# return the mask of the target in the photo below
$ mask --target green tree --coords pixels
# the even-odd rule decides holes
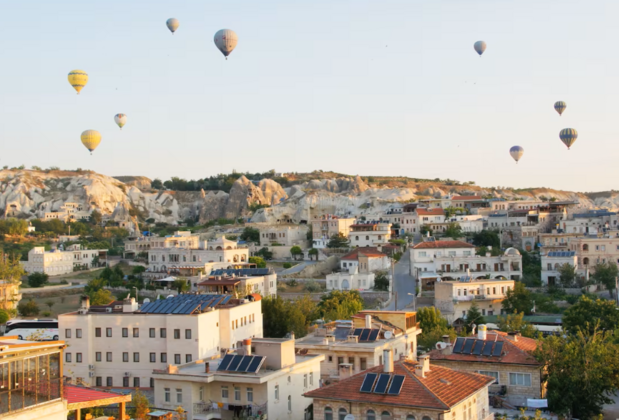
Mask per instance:
[[[273,252],[269,251],[270,250],[266,247],[264,247],[259,250],[260,251],[256,251],[254,255],[262,258],[267,261],[273,259]]]
[[[179,294],[180,294],[189,290],[191,288],[187,279],[183,277],[180,277],[178,278],[172,282],[171,288],[177,290]]]
[[[433,231],[430,227],[430,226],[424,224],[420,227],[420,231],[421,235],[425,235],[424,236],[428,234],[431,236],[433,235]]]
[[[28,276],[28,284],[32,287],[36,288],[41,287],[48,281],[49,275],[45,273],[39,272],[34,272]]]
[[[24,300],[20,301],[17,308],[19,313],[23,316],[26,317],[35,316],[39,314],[40,310],[36,302],[34,300],[22,301]]]
[[[106,305],[113,301],[114,298],[109,290],[105,289],[100,289],[93,292],[89,295],[90,299],[90,305]]]
[[[313,227],[310,223],[308,230],[306,234],[306,237],[307,241],[313,241]]]
[[[285,300],[279,296],[275,297],[267,297],[262,300],[263,323],[264,335],[270,337],[281,338],[290,332],[294,332],[296,337],[300,338],[306,335],[310,320],[308,316],[315,312],[315,305],[312,301],[308,306],[307,302],[300,300],[295,301]]]
[[[390,283],[387,272],[384,270],[377,270],[379,271],[375,271],[374,290],[379,291],[389,291],[389,287]]]
[[[500,239],[498,234],[496,231],[488,230],[482,230],[482,231],[474,233],[472,239],[472,243],[478,247],[484,246],[486,247],[490,246],[498,249],[500,248]]]
[[[266,263],[264,259],[260,257],[249,257],[248,262],[256,264],[257,268],[266,268]]]
[[[136,392],[132,395],[132,408],[129,409],[127,414],[132,418],[136,420],[149,420],[147,415],[150,411],[150,403],[146,395],[143,394],[140,390],[136,388]]]
[[[2,309],[0,309],[0,324],[6,324],[6,322],[10,319],[10,315],[9,314],[6,310]]]
[[[151,188],[154,189],[159,189],[159,190],[164,188],[161,180],[156,178],[151,183]]]
[[[134,275],[138,275],[145,272],[146,271],[146,267],[142,266],[134,266],[132,270],[132,274]]]
[[[593,268],[594,273],[592,277],[595,282],[599,284],[603,284],[606,288],[610,292],[612,297],[612,292],[616,286],[616,277],[619,276],[619,270],[617,266],[614,262],[609,262],[605,263],[597,263]]]
[[[593,300],[586,296],[581,296],[578,302],[566,310],[562,319],[564,329],[569,333],[574,334],[580,329],[587,331],[591,333],[597,328],[603,331],[614,331],[619,325],[619,311],[613,301],[600,299]]]
[[[100,212],[96,210],[93,210],[90,215],[89,218],[90,223],[94,225],[101,225],[102,221],[102,216]]]
[[[299,255],[303,256],[303,252],[302,249],[298,246],[292,246],[290,250],[291,255],[294,260],[297,260]]]
[[[503,309],[508,313],[524,313],[524,315],[531,315],[534,304],[531,292],[527,290],[522,282],[516,281],[513,289],[508,290],[506,293],[506,298],[503,300],[502,305]]]
[[[341,232],[337,234],[335,234],[332,236],[327,244],[327,248],[348,248],[349,246],[349,241],[347,237],[343,234]]]
[[[568,263],[565,263],[559,267],[560,280],[562,285],[566,288],[571,287],[574,283],[576,279],[576,267]]]
[[[50,313],[52,309],[52,308],[55,304],[55,301],[54,301],[50,299],[49,299],[45,301],[45,304],[49,307]]]
[[[308,254],[310,258],[310,260],[314,257],[316,260],[317,262],[318,258],[319,250],[315,248],[311,248],[308,252]]]
[[[458,223],[454,222],[450,223],[449,223],[444,233],[444,237],[449,237],[453,239],[457,239],[462,237],[463,235],[462,228]]]
[[[508,314],[504,317],[502,316],[498,316],[498,322],[499,330],[504,332],[519,331],[523,337],[536,338],[538,335],[538,331],[531,324],[524,320],[524,313],[515,313],[513,314]]]
[[[486,322],[476,302],[472,301],[471,307],[469,309],[466,314],[467,330],[471,331],[473,324],[478,326],[481,324],[485,324]]]
[[[112,275],[114,274],[114,271],[108,266],[109,267],[105,267],[101,273],[100,276],[102,279],[110,280]]]
[[[20,282],[22,277],[25,273],[23,268],[19,261],[19,257],[15,255],[9,256],[6,254],[0,254],[0,279],[7,281],[14,284]]]
[[[449,325],[447,320],[442,315],[439,309],[433,307],[423,307],[418,310],[416,315],[422,332],[418,337],[418,344],[429,349],[433,349],[437,342],[441,341],[443,335],[449,335],[451,340],[456,337],[455,331]]]
[[[244,241],[251,242],[259,243],[260,241],[260,232],[258,229],[250,227],[245,227],[243,231],[240,236],[240,239]]]
[[[317,306],[319,316],[327,321],[331,321],[341,319],[350,319],[355,314],[362,310],[364,305],[364,302],[359,292],[356,290],[344,291],[334,290],[327,294],[322,296],[320,301]]]
[[[539,361],[546,367],[543,371],[543,380],[547,382],[547,397],[550,410],[560,415],[568,418],[591,419],[601,415],[603,406],[613,402],[611,397],[619,386],[619,348],[613,341],[613,336],[611,331],[603,332],[594,327],[592,331],[578,329],[575,334],[564,336],[551,336],[541,341],[534,354]]]

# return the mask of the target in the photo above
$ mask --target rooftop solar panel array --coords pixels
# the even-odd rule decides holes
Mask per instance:
[[[469,355],[499,357],[501,356],[504,344],[504,341],[481,340],[474,338],[463,338],[461,337],[456,340],[452,353]]]
[[[217,370],[219,372],[232,372],[253,373],[257,373],[266,359],[266,356],[244,355],[229,355],[224,356]]]
[[[387,373],[367,373],[360,389],[360,392],[365,393],[385,394],[392,395],[399,395],[401,391],[405,377],[404,375],[395,375]]]
[[[575,251],[551,251],[553,252],[548,252],[547,256],[550,257],[572,257],[576,255]]]
[[[247,269],[219,269],[213,270],[210,274],[210,276],[220,276],[227,275],[229,276],[234,274],[236,276],[262,276],[266,275],[271,274],[271,268],[249,268]]]
[[[358,341],[361,342],[372,342],[377,340],[380,332],[380,329],[358,328],[354,330],[353,335],[358,336]]]
[[[230,295],[200,295],[179,295],[169,298],[156,300],[142,305],[138,311],[139,313],[160,314],[190,314],[203,311],[207,308],[227,303],[231,297]]]

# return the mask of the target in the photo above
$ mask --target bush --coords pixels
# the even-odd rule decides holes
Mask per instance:
[[[310,293],[315,293],[320,292],[322,288],[320,284],[314,280],[310,280],[304,283],[304,290]]]
[[[293,266],[291,265],[293,264],[287,262],[283,263],[283,268],[286,269],[290,268]]]
[[[34,288],[41,287],[46,283],[47,283],[49,276],[44,273],[37,272],[30,274],[28,277],[28,282],[30,286]]]
[[[18,305],[18,310],[21,315],[26,317],[35,316],[39,314],[40,310],[37,304],[37,303],[32,300],[28,300],[30,301],[21,301]]]
[[[6,310],[0,309],[0,324],[4,324],[10,319],[10,315],[9,314]]]
[[[291,287],[295,287],[299,284],[298,283],[296,280],[292,279],[287,282],[287,285]]]
[[[49,317],[51,316],[51,312],[49,311],[46,311],[42,312],[42,315],[45,317]]]

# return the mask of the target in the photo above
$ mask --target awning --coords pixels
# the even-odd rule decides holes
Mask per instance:
[[[548,399],[527,399],[527,407],[532,408],[546,408],[548,407],[547,400]]]

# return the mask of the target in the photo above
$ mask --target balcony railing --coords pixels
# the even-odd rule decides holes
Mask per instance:
[[[28,382],[24,377],[25,382],[11,384],[12,389],[6,390],[8,383],[0,389],[0,413],[12,413],[30,408],[42,404],[61,399],[61,378],[36,383]]]

